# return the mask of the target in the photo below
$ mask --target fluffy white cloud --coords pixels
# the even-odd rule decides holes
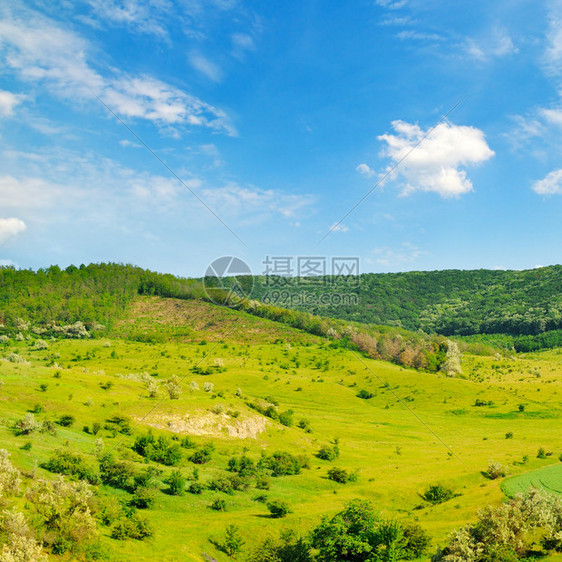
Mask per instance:
[[[562,194],[562,169],[558,169],[549,173],[544,179],[536,181],[531,188],[538,194],[548,196],[556,194]]]
[[[30,11],[16,17],[5,9],[0,11],[0,55],[7,67],[17,72],[23,79],[43,84],[55,95],[76,102],[95,101],[98,96],[115,112],[125,117],[145,119],[162,126],[179,125],[202,126],[234,136],[235,132],[224,112],[181,90],[149,76],[131,76],[114,69],[106,70],[104,74],[94,66],[95,57],[92,53],[94,49],[85,39],[70,30],[64,29],[51,20]]]
[[[486,161],[495,154],[486,143],[483,131],[473,127],[458,126],[445,122],[428,131],[422,130],[418,125],[400,121],[393,121],[392,126],[396,134],[387,134],[377,137],[387,145],[382,154],[394,160],[394,165],[389,167],[389,171],[395,166],[393,177],[401,177],[406,181],[403,191],[403,195],[417,190],[435,192],[444,197],[457,197],[472,190],[472,184],[461,167]]]
[[[562,126],[562,109],[541,109],[540,112],[547,122],[558,126]]]
[[[8,91],[0,90],[0,117],[8,117],[13,115],[13,111],[16,106],[22,102],[23,96],[12,93]]]
[[[16,218],[0,218],[0,244],[2,244],[26,230],[26,226],[24,222],[20,219]]]
[[[416,246],[406,241],[396,248],[392,248],[388,246],[381,247],[373,249],[370,253],[370,257],[366,259],[366,263],[375,263],[384,266],[391,266],[398,269],[402,268],[408,264],[414,262],[420,257],[427,254],[427,253]]]
[[[356,171],[357,171],[362,175],[366,177],[371,177],[375,175],[375,171],[366,164],[365,163],[361,163],[356,167]]]

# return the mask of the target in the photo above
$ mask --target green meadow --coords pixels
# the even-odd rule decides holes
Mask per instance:
[[[30,479],[55,477],[42,466],[58,449],[80,453],[92,467],[96,465],[95,450],[100,448],[141,468],[154,467],[157,488],[153,508],[142,511],[153,525],[154,535],[144,540],[115,540],[109,527],[100,526],[102,542],[114,560],[229,560],[215,545],[230,524],[237,525],[244,540],[243,553],[251,552],[266,537],[288,528],[304,533],[355,498],[368,499],[385,517],[418,523],[433,539],[426,559],[440,546],[444,546],[451,531],[474,520],[479,509],[488,504],[498,505],[508,496],[536,485],[560,494],[562,486],[560,423],[562,418],[562,351],[554,350],[529,354],[485,356],[463,354],[463,373],[454,377],[418,371],[367,358],[334,342],[264,319],[207,303],[145,296],[135,299],[122,319],[102,338],[48,341],[48,349],[35,350],[34,339],[3,343],[0,349],[0,447],[9,451],[13,462]],[[309,464],[299,474],[270,476],[267,489],[257,489],[253,480],[247,489],[228,493],[209,489],[208,484],[228,474],[229,458],[245,455],[254,461],[278,451],[307,456]],[[132,449],[137,437],[150,431],[179,443],[187,436],[192,440],[176,467],[144,458]],[[200,494],[169,495],[166,480],[178,468],[189,484],[198,481],[204,489]],[[30,411],[39,422],[52,421],[57,431],[19,435],[13,425]],[[429,486],[441,484],[454,491],[454,497],[435,506],[421,498]],[[289,503],[290,513],[282,519],[271,518],[264,502],[276,499]],[[129,496],[128,492],[101,484],[98,495],[116,504]],[[326,477],[333,466],[357,475],[356,480],[342,485]],[[198,465],[188,459],[193,450],[210,444],[210,461]],[[340,455],[332,461],[317,458],[318,450],[337,441]],[[507,478],[491,479],[485,474],[492,460],[506,469]],[[165,383],[175,375],[182,386],[177,399],[171,399]],[[258,411],[269,406],[288,416],[285,424]],[[116,417],[126,418],[131,431],[123,433],[110,421]],[[225,501],[224,512],[209,508],[218,498]],[[57,423],[63,415],[73,416],[73,423],[65,427]],[[16,353],[22,362],[6,360]]]

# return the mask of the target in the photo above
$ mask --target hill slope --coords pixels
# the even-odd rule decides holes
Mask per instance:
[[[111,538],[124,515],[112,520],[107,510],[99,514],[100,545],[111,553],[111,560],[228,560],[208,539],[221,540],[228,525],[236,524],[245,542],[244,556],[270,535],[288,528],[304,534],[326,514],[333,514],[354,498],[370,499],[383,515],[403,522],[416,520],[434,539],[432,550],[444,542],[449,531],[473,519],[478,507],[503,498],[498,480],[489,480],[481,474],[491,459],[509,467],[513,475],[554,463],[560,451],[558,430],[562,416],[562,403],[558,385],[562,356],[555,353],[499,361],[489,357],[464,356],[465,380],[425,373],[366,358],[325,339],[257,317],[205,303],[145,296],[133,298],[108,338],[60,339],[39,345],[33,331],[24,332],[24,341],[10,339],[1,344],[0,380],[0,448],[8,449],[16,466],[39,478],[53,479],[43,463],[65,451],[80,455],[92,470],[102,472],[100,449],[140,471],[152,469],[155,503],[144,515],[152,526],[154,535],[145,541]],[[278,452],[307,456],[309,466],[292,475],[272,475],[272,469],[262,469],[266,484],[251,475],[239,490],[227,490],[224,483],[231,477],[230,460],[245,455],[255,463]],[[141,456],[134,444],[150,430],[172,443],[182,443],[180,460],[173,467]],[[129,502],[134,495],[108,482],[96,487],[101,506]],[[428,486],[440,482],[460,495],[435,507],[419,498]],[[169,495],[169,478],[177,468],[190,484],[200,483],[201,494]],[[292,512],[282,519],[269,518],[263,497],[288,502]],[[55,427],[55,432],[35,430],[25,435],[19,434],[16,422],[31,412],[43,428]],[[328,479],[328,471],[335,467],[357,474],[357,481],[341,484]],[[331,447],[337,437],[340,456],[330,461],[316,457],[322,447]],[[27,517],[34,518],[33,501],[15,503]],[[190,459],[202,449],[210,450],[208,463],[199,464]],[[168,391],[176,374],[182,391],[172,400]],[[534,458],[539,447],[556,454],[543,460]],[[209,509],[218,499],[225,503],[226,512]],[[70,426],[61,424],[64,415],[75,418]]]
[[[282,289],[275,294],[270,287],[275,280],[256,276],[253,294],[255,298],[290,308],[294,302],[313,303],[298,307],[320,315],[368,323],[399,326],[409,330],[448,335],[462,335],[502,333],[515,335],[534,334],[562,328],[562,266],[556,265],[522,271],[475,270],[471,271],[453,270],[380,274],[362,274],[351,287],[345,279],[321,283],[308,278],[282,283]],[[357,295],[359,303],[318,306],[319,299],[312,296],[347,292]]]

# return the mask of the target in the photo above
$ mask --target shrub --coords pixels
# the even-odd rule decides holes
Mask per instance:
[[[243,455],[238,458],[236,457],[231,457],[228,462],[228,470],[232,472],[236,472],[242,476],[251,476],[255,474],[256,470],[255,464],[253,460],[245,455]]]
[[[130,418],[120,415],[116,415],[106,420],[107,424],[105,429],[114,429],[120,433],[126,435],[130,435],[132,431],[131,422]]]
[[[18,469],[14,467],[10,460],[10,453],[4,449],[0,449],[0,497],[5,496],[15,495],[19,493],[21,482],[20,473]]]
[[[139,515],[134,511],[120,518],[112,528],[111,537],[118,540],[123,540],[130,538],[138,540],[142,540],[148,537],[152,536],[153,532],[152,528],[148,520],[144,517]]]
[[[192,482],[188,488],[188,493],[199,495],[203,493],[204,487],[201,483],[197,482]]]
[[[225,531],[225,536],[223,540],[217,543],[217,547],[226,554],[230,557],[234,557],[242,551],[242,548],[245,543],[240,532],[238,527],[234,525],[229,525]]]
[[[226,511],[226,501],[222,499],[216,499],[208,506],[210,510],[211,509],[217,511]]]
[[[316,454],[317,458],[328,461],[332,461],[339,457],[339,453],[340,453],[338,444],[335,441],[333,446],[322,446]]]
[[[502,465],[498,462],[490,461],[489,465],[487,469],[484,474],[490,479],[494,480],[501,477],[505,477],[507,472],[507,468]]]
[[[540,459],[545,459],[547,458],[547,454],[544,448],[542,447],[540,447],[537,454],[537,458]]]
[[[211,459],[213,448],[209,443],[194,452],[189,458],[192,463],[201,465],[206,463],[210,461]]]
[[[288,503],[282,500],[273,500],[267,503],[267,507],[270,513],[272,518],[282,518],[287,516],[291,511]]]
[[[168,393],[170,399],[174,400],[178,400],[181,395],[182,391],[181,386],[181,382],[178,376],[174,375],[168,379],[165,384],[166,390]]]
[[[349,482],[355,482],[358,477],[357,472],[350,472],[344,469],[336,467],[332,467],[334,468],[329,469],[327,474],[328,478],[333,481],[338,483],[345,484]]]
[[[137,438],[132,448],[136,452],[147,459],[155,461],[168,466],[176,466],[181,461],[182,453],[180,444],[172,442],[167,438],[163,436],[155,438],[153,434],[150,432],[145,435]]]
[[[454,491],[441,484],[435,484],[431,486],[422,494],[422,498],[426,501],[434,505],[448,501],[456,496]]]
[[[307,457],[302,455],[295,456],[287,452],[282,452],[278,451],[269,456],[263,456],[259,461],[258,466],[271,470],[273,476],[294,475],[299,474],[303,468],[309,468],[309,462]]]
[[[140,509],[148,509],[154,505],[155,499],[155,494],[153,489],[146,487],[137,487],[134,494],[130,500],[129,503],[130,506]]]
[[[269,490],[271,486],[271,482],[269,478],[264,476],[263,476],[256,479],[255,487],[256,489],[265,490]]]
[[[39,339],[35,341],[35,343],[33,347],[34,350],[47,350],[49,347],[47,342],[41,339]]]
[[[293,424],[293,414],[294,414],[292,410],[288,410],[279,414],[279,422],[283,425],[287,427],[291,427]]]
[[[67,475],[74,476],[81,480],[85,480],[92,484],[96,485],[100,483],[100,478],[96,472],[90,467],[89,467],[81,456],[70,451],[58,449],[54,451],[51,457],[42,467],[51,472]]]
[[[186,479],[179,470],[174,470],[170,475],[166,481],[169,487],[168,491],[171,495],[180,496],[184,494],[185,489]]]
[[[134,467],[130,462],[123,460],[115,460],[110,454],[106,454],[101,457],[99,464],[101,481],[105,484],[114,487],[130,491],[135,489],[135,477],[137,473]]]
[[[356,396],[362,399],[369,399],[373,397],[375,395],[374,394],[364,389],[361,389],[357,394]]]
[[[35,417],[32,413],[27,413],[24,417],[16,421],[14,427],[18,430],[19,434],[23,435],[27,435],[37,430],[41,429],[42,425]]]
[[[75,420],[75,416],[68,414],[59,417],[58,421],[57,419],[57,424],[63,427],[70,427],[74,424]]]

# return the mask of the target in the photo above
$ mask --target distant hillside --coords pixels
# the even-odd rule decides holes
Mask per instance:
[[[309,279],[293,280],[277,293],[272,292],[272,280],[256,276],[253,297],[273,304],[301,309],[320,315],[366,323],[398,326],[408,330],[451,335],[495,334],[534,335],[549,331],[562,329],[562,266],[556,265],[529,270],[517,271],[478,270],[470,271],[453,270],[380,274],[364,274],[355,279],[356,283],[336,282],[329,278],[323,283]],[[340,294],[347,292],[358,295],[358,304],[345,304],[318,306],[315,302],[320,294]],[[294,304],[303,301],[310,304],[302,306]]]
[[[102,263],[79,267],[71,266],[63,270],[56,266],[37,271],[0,268],[0,327],[6,335],[21,338],[28,330],[46,337],[53,336],[85,337],[90,333],[118,334],[126,338],[154,343],[177,337],[190,336],[190,330],[178,319],[173,302],[163,306],[163,311],[151,309],[146,316],[151,319],[153,328],[147,331],[146,324],[139,330],[132,321],[138,317],[138,296],[153,296],[200,301],[210,301],[200,281],[178,278],[168,274],[161,274],[128,265]],[[213,296],[228,306],[203,307],[200,311],[201,318],[217,334],[224,332],[224,324],[233,321],[232,317],[216,310],[235,309],[239,316],[234,322],[245,322],[248,316],[258,317],[334,341],[334,345],[356,349],[372,359],[381,359],[417,369],[436,371],[447,365],[449,344],[444,338],[429,337],[422,333],[414,333],[395,327],[353,324],[347,321],[317,316],[305,311],[292,310],[247,299],[230,299],[229,293],[219,288],[213,291]],[[175,330],[169,328],[171,318],[177,319]],[[158,315],[166,317],[164,323],[158,323]]]

